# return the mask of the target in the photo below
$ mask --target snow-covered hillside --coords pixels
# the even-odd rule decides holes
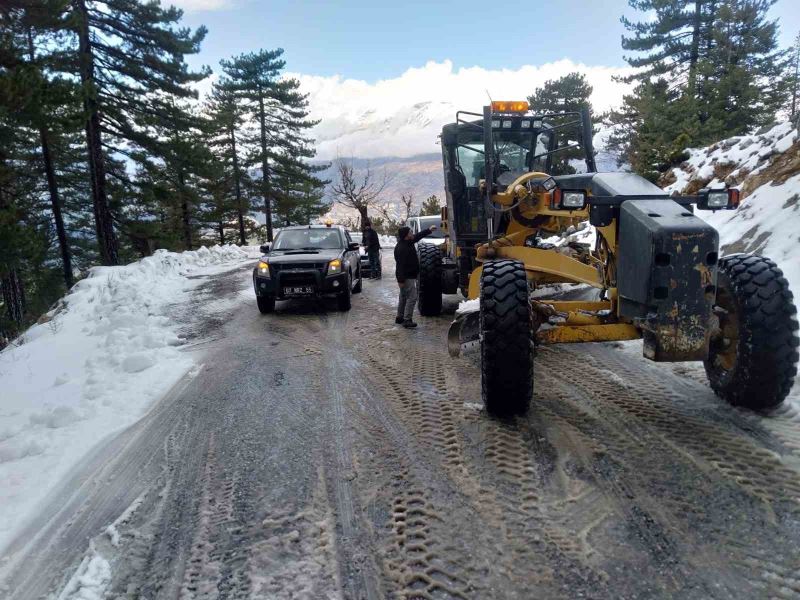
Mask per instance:
[[[714,227],[720,232],[721,255],[739,252],[751,252],[771,258],[777,262],[789,281],[796,300],[800,302],[800,141],[797,130],[789,123],[783,123],[751,135],[729,138],[707,148],[688,150],[689,160],[667,173],[662,183],[669,192],[694,193],[701,188],[727,185],[741,189],[742,201],[737,211],[696,212]]]
[[[179,330],[193,291],[203,281],[200,277],[228,270],[258,255],[233,245],[180,253],[159,250],[152,256],[121,267],[95,267],[52,311],[0,354],[0,379],[2,386],[0,417],[0,550],[6,545],[38,508],[41,501],[77,462],[104,437],[135,422],[178,381],[196,365],[190,354],[178,350],[185,342]],[[225,309],[216,298],[206,298],[198,311],[219,311]]]

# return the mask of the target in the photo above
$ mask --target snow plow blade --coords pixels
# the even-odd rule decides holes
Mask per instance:
[[[448,331],[448,348],[449,354],[453,357],[457,357],[469,351],[477,348],[479,344],[479,332],[480,326],[479,311],[457,314]]]

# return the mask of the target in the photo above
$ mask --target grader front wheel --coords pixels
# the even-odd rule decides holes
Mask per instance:
[[[491,414],[504,417],[525,413],[529,408],[533,386],[533,354],[531,332],[531,316],[528,295],[528,285],[523,263],[515,260],[497,260],[484,263],[480,283],[480,332],[482,396],[487,411]]]
[[[439,316],[442,310],[441,253],[438,247],[432,244],[420,243],[418,247],[419,267],[419,311],[422,316]]]
[[[715,311],[720,321],[719,333],[711,340],[709,357],[704,364],[712,388],[717,395],[732,404],[756,410],[768,409],[779,405],[790,391],[797,371],[798,345],[796,310],[788,284],[781,271],[772,260],[754,255],[738,254],[722,258],[719,263],[717,299]]]

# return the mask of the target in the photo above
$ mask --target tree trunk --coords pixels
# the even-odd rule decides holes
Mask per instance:
[[[22,326],[25,310],[25,299],[23,283],[16,269],[13,269],[0,279],[2,291],[3,300],[8,318],[18,326]]]
[[[182,229],[184,245],[186,250],[192,250],[192,237],[189,202],[185,187],[185,177],[182,170],[178,172],[178,179],[180,188],[181,204],[181,213]]]
[[[708,59],[712,49],[714,29],[714,22],[716,11],[716,2],[712,1],[709,5],[709,9],[706,18],[705,47],[705,58]],[[699,95],[700,107],[699,121],[704,124],[708,119],[708,110],[707,106],[708,98],[708,86],[709,76],[708,67],[705,67],[703,75],[703,80]]]
[[[695,0],[695,8],[694,12],[692,38],[689,61],[689,75],[688,88],[690,96],[694,98],[696,86],[696,75],[697,65],[699,58],[699,50],[702,22],[702,0]]]
[[[262,169],[262,190],[264,201],[267,231],[267,242],[273,242],[272,222],[271,197],[269,175],[269,166],[267,154],[266,127],[263,92],[259,91],[259,114],[261,147]]]
[[[52,209],[62,261],[62,268],[67,291],[71,288],[74,282],[73,273],[71,265],[71,254],[66,235],[56,179],[51,157],[47,127],[40,126],[39,131],[42,150],[42,155]],[[32,63],[35,59],[32,31],[28,29],[28,36],[29,56]]]
[[[366,222],[368,222],[368,206],[359,206],[358,209],[360,217],[359,229],[363,231]]]
[[[93,207],[96,232],[101,261],[105,265],[118,265],[118,246],[107,198],[103,150],[101,140],[101,129],[95,82],[93,53],[90,41],[89,20],[85,0],[72,0],[72,5],[78,16],[78,36],[79,42],[80,76],[82,87],[83,103],[86,120],[85,126],[89,168],[93,200]]]
[[[229,132],[232,149],[232,156],[234,176],[237,212],[239,231],[239,243],[242,247],[247,243],[243,216],[243,212],[241,188],[241,182],[237,150],[236,145],[235,132],[233,126],[233,122],[229,126]]]
[[[220,245],[224,245],[225,241],[224,224],[222,220],[220,220],[217,225],[218,225],[218,231],[220,239]]]
[[[793,123],[797,112],[798,87],[800,87],[800,34],[796,40],[796,45],[794,61],[794,76],[792,88],[792,94],[791,111],[790,118]]]

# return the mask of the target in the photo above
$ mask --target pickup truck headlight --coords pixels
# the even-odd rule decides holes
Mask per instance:
[[[328,275],[333,275],[338,274],[342,272],[342,263],[340,259],[333,259],[328,264],[328,272],[327,270]]]
[[[259,275],[266,278],[270,277],[269,267],[267,262],[263,261],[259,261],[257,268]]]

